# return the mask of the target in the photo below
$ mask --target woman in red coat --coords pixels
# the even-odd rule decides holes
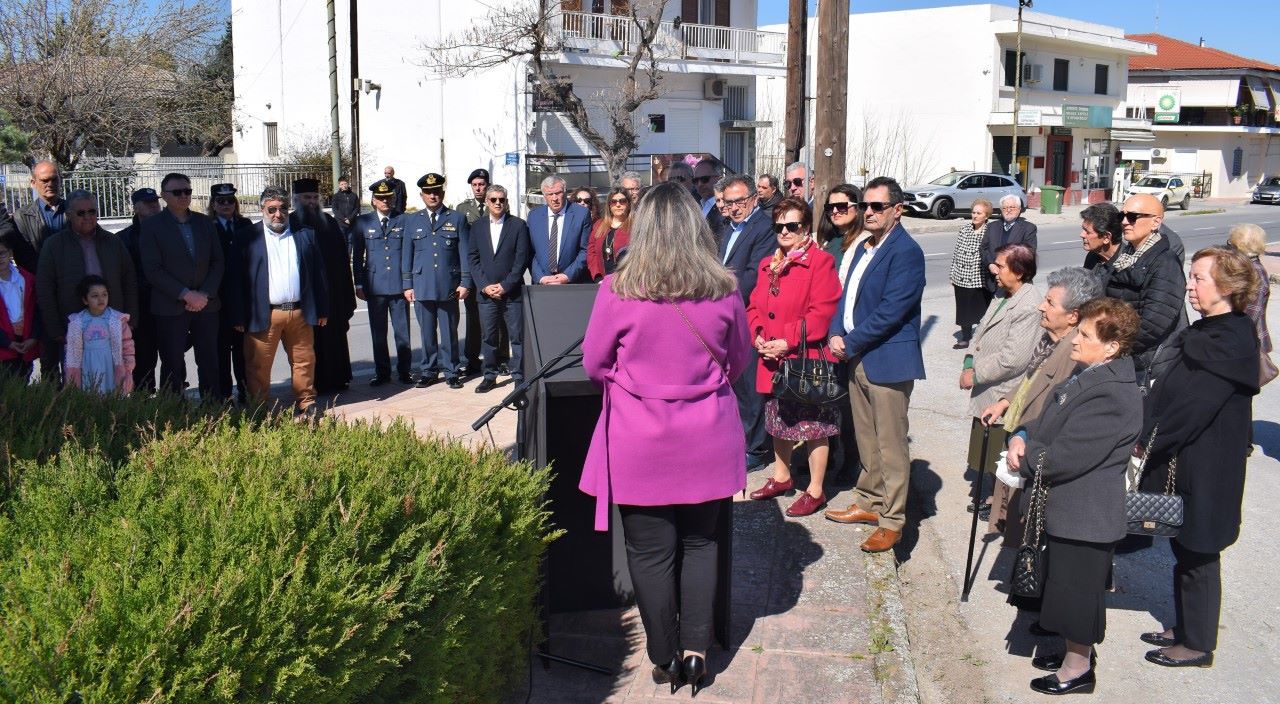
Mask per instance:
[[[620,187],[614,187],[608,195],[608,214],[596,221],[590,234],[587,247],[587,267],[593,282],[600,282],[605,276],[614,272],[629,243],[633,203],[628,192]]]
[[[36,293],[34,276],[14,263],[12,242],[6,238],[0,240],[0,371],[11,373],[24,379],[29,379],[32,371],[32,363],[41,353],[36,325],[39,317],[35,310]]]
[[[812,214],[805,201],[788,197],[774,207],[774,228],[779,246],[774,254],[761,260],[757,284],[752,291],[747,313],[753,342],[760,357],[756,390],[768,396],[772,389],[772,376],[783,360],[798,358],[802,326],[810,359],[825,353],[827,330],[842,293],[832,256],[821,249],[811,235]],[[809,453],[810,480],[809,487],[785,512],[794,517],[810,515],[826,504],[823,482],[828,456],[828,438],[839,433],[839,414],[836,406],[810,406],[770,397],[765,407],[765,426],[773,440],[775,459],[770,480],[750,497],[756,500],[771,499],[794,489],[789,469],[794,442],[805,441]]]

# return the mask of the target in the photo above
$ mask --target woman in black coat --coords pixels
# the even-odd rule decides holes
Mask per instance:
[[[1071,359],[1079,364],[1077,372],[1053,391],[1052,400],[1041,415],[1010,436],[1007,458],[1009,466],[1031,480],[1038,469],[1049,496],[1044,507],[1044,529],[1048,542],[1046,575],[1043,589],[1040,627],[1063,635],[1066,653],[1034,657],[1032,666],[1052,673],[1030,681],[1032,690],[1050,695],[1092,691],[1096,682],[1093,664],[1093,645],[1103,641],[1106,626],[1105,593],[1115,544],[1125,536],[1124,475],[1128,457],[1141,426],[1142,401],[1129,351],[1140,324],[1132,307],[1111,297],[1089,300],[1079,308],[1079,333],[1073,338]]]
[[[1221,600],[1220,553],[1238,539],[1252,411],[1252,398],[1259,390],[1259,348],[1252,321],[1244,312],[1261,284],[1251,263],[1236,251],[1212,246],[1195,254],[1186,288],[1191,306],[1203,316],[1180,336],[1172,368],[1154,387],[1152,410],[1141,438],[1150,439],[1149,467],[1163,467],[1176,456],[1176,491],[1185,499],[1184,523],[1171,544],[1175,558],[1174,589],[1176,622],[1171,629],[1141,635],[1143,641],[1163,647],[1146,653],[1146,660],[1166,667],[1212,666],[1217,640]],[[1157,491],[1163,488],[1168,474],[1152,471],[1144,479],[1144,487]]]

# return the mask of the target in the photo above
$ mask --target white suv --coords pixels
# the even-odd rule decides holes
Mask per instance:
[[[948,218],[955,212],[967,214],[977,198],[984,198],[991,202],[998,211],[1000,199],[1007,195],[1017,196],[1025,209],[1026,202],[1025,191],[1012,178],[1001,174],[957,171],[949,173],[921,186],[904,187],[905,202],[908,212],[919,214],[929,214],[938,219]]]
[[[1146,176],[1130,186],[1126,194],[1126,198],[1138,194],[1150,194],[1161,200],[1162,204],[1167,208],[1176,203],[1183,211],[1188,210],[1191,202],[1191,190],[1182,177],[1178,176]]]

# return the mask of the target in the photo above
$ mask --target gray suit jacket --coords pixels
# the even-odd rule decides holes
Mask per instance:
[[[1043,461],[1043,476],[1048,492],[1045,516],[1046,533],[1059,538],[1102,543],[1116,542],[1126,535],[1124,476],[1131,451],[1142,427],[1143,409],[1132,358],[1124,357],[1081,373],[1055,388],[1043,413],[1024,427],[1027,433],[1026,456],[1021,469],[1023,476],[1030,478],[1039,462]]]
[[[971,392],[970,415],[977,417],[982,410],[997,400],[1010,394],[1025,375],[1040,336],[1038,305],[1042,297],[1041,293],[1033,284],[1025,283],[1012,297],[993,299],[978,326],[973,341],[972,352],[976,382]]]
[[[75,291],[81,279],[86,275],[84,253],[76,234],[68,229],[55,234],[45,242],[40,255],[40,263],[36,276],[37,293],[46,335],[52,338],[65,337],[69,315],[84,309],[84,303]],[[130,327],[136,328],[138,323],[138,282],[132,259],[123,242],[115,235],[100,227],[93,236],[95,249],[108,290],[110,307],[130,316]]]
[[[188,221],[192,225],[195,250],[194,258],[188,252],[176,219],[167,208],[156,215],[141,222],[140,252],[144,274],[152,287],[151,312],[156,315],[179,315],[185,311],[185,306],[180,297],[184,290],[200,291],[210,297],[206,311],[218,311],[221,305],[218,296],[225,265],[222,248],[212,220],[207,216],[191,210]]]

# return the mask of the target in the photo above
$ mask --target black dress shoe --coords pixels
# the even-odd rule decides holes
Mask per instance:
[[[497,387],[496,380],[492,379],[486,378],[479,383],[475,389],[475,393],[486,393]]]
[[[401,384],[410,385],[415,383],[414,377],[410,374],[400,374],[398,378]]]
[[[1214,657],[1213,652],[1207,652],[1199,656],[1192,658],[1180,660],[1168,657],[1162,650],[1158,649],[1147,652],[1145,655],[1146,660],[1155,664],[1167,667],[1200,667],[1207,668],[1213,665]]]
[[[419,388],[427,388],[439,382],[439,376],[424,376],[417,379],[416,386]]]
[[[1063,682],[1059,680],[1056,674],[1050,674],[1046,676],[1034,679],[1030,683],[1031,689],[1040,693],[1054,695],[1060,695],[1075,692],[1089,693],[1094,690],[1096,683],[1095,671],[1091,668],[1083,674],[1075,678]]]
[[[1057,654],[1044,655],[1033,658],[1032,663],[1033,667],[1044,671],[1055,672],[1062,667],[1064,653],[1055,653]],[[1096,666],[1097,658],[1096,650],[1090,653],[1090,665],[1091,669]]]
[[[446,379],[447,386],[451,389],[462,389],[464,385],[460,378],[455,377]]]
[[[386,384],[390,381],[389,377],[383,376],[375,376],[369,381],[369,386],[374,387],[382,386]]]
[[[1161,648],[1170,647],[1178,644],[1177,638],[1168,638],[1162,635],[1162,632],[1149,632],[1140,635],[1140,640],[1147,643]]]
[[[506,362],[498,363],[498,374],[502,376],[507,376],[511,375],[510,368]]]
[[[1035,621],[1029,626],[1029,631],[1032,635],[1044,637],[1051,636],[1055,636],[1059,635],[1057,632],[1046,629],[1042,627],[1039,621]]]

